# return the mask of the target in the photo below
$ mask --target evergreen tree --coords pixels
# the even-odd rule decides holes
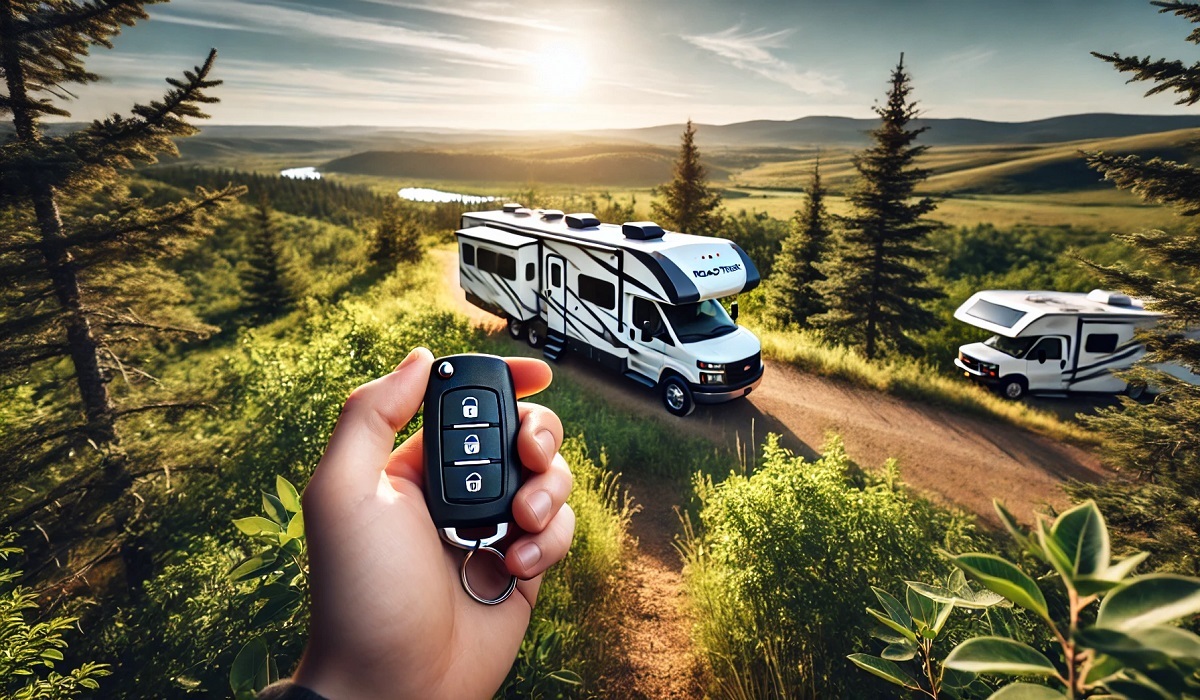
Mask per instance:
[[[138,368],[138,357],[150,339],[205,331],[194,319],[173,309],[164,293],[185,294],[178,283],[153,263],[180,248],[188,239],[206,233],[200,216],[239,195],[238,189],[198,190],[195,197],[152,208],[128,194],[118,171],[155,160],[157,153],[177,154],[172,139],[197,132],[189,121],[203,118],[202,105],[217,101],[207,91],[220,83],[210,78],[215,52],[181,79],[169,79],[170,88],[161,100],[134,106],[130,117],[116,115],[63,135],[46,134],[41,125],[45,116],[69,117],[59,103],[71,97],[72,86],[96,82],[100,77],[86,70],[82,59],[93,45],[112,47],[109,38],[146,17],[142,0],[0,0],[0,115],[10,119],[12,129],[0,146],[0,387],[32,386],[21,421],[0,432],[0,492],[6,495],[0,510],[0,529],[37,522],[45,534],[30,544],[52,550],[35,561],[60,561],[78,572],[119,550],[140,501],[132,492],[135,481],[161,471],[164,465],[145,453],[147,440],[121,442],[121,424],[142,412],[179,408],[189,401],[137,402],[134,387],[146,373]],[[81,528],[93,528],[86,551],[77,549]],[[67,553],[89,552],[73,561]]]
[[[1150,550],[1158,567],[1200,575],[1200,423],[1200,389],[1151,367],[1155,363],[1174,363],[1200,374],[1200,340],[1194,332],[1200,325],[1200,225],[1194,217],[1200,214],[1200,168],[1188,163],[1099,152],[1088,154],[1087,161],[1120,189],[1132,191],[1149,203],[1173,206],[1188,223],[1185,231],[1173,234],[1155,230],[1115,236],[1143,254],[1148,263],[1138,269],[1122,264],[1107,266],[1092,265],[1110,286],[1146,300],[1148,307],[1166,314],[1166,321],[1140,335],[1149,352],[1127,377],[1130,382],[1162,389],[1153,402],[1144,405],[1125,397],[1121,406],[1103,410],[1085,422],[1105,437],[1104,450],[1108,462],[1129,477],[1097,485],[1075,484],[1072,491],[1079,498],[1096,497],[1122,543]],[[1154,83],[1147,96],[1168,91],[1179,94],[1178,104],[1193,105],[1200,101],[1200,63],[1186,68],[1180,61],[1095,54],[1135,80]],[[1200,6],[1193,3],[1155,2],[1162,12],[1171,13],[1200,25]],[[1191,43],[1200,43],[1200,26],[1187,37]]]
[[[815,284],[827,279],[817,266],[826,256],[832,231],[824,202],[826,191],[820,176],[820,162],[818,157],[807,190],[807,199],[803,209],[797,211],[792,221],[792,231],[784,241],[766,290],[768,319],[783,327],[805,325],[811,317],[826,312],[825,303]]]
[[[690,118],[682,135],[679,157],[675,164],[672,181],[660,187],[657,193],[663,195],[663,201],[652,202],[652,211],[658,222],[665,227],[676,231],[701,235],[713,235],[722,228],[721,195],[708,187],[706,168],[701,164],[699,150],[695,143],[696,130]]]
[[[420,223],[413,216],[396,202],[390,202],[384,206],[383,214],[376,229],[374,243],[371,256],[376,263],[393,267],[400,263],[418,263],[424,256]]]
[[[248,248],[246,258],[247,268],[244,274],[244,292],[246,305],[261,315],[272,315],[280,313],[292,305],[293,300],[286,284],[286,268],[280,251],[281,243],[278,229],[274,224],[269,200],[264,195],[259,201],[252,218],[252,224],[247,236]]]
[[[928,284],[926,266],[935,253],[924,244],[936,224],[923,218],[937,207],[928,196],[912,202],[915,185],[926,178],[929,172],[914,163],[929,147],[914,144],[925,128],[909,129],[909,124],[917,115],[916,103],[910,101],[911,79],[901,59],[893,70],[885,104],[873,107],[882,124],[870,133],[875,143],[853,159],[860,177],[849,198],[853,206],[852,215],[844,219],[829,262],[816,266],[828,279],[815,283],[829,310],[811,319],[832,341],[860,348],[870,360],[889,347],[911,353],[920,349],[908,334],[934,328],[940,323],[935,315],[921,305],[942,295]]]

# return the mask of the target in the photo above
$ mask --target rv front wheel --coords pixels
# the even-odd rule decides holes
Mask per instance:
[[[1005,398],[1015,401],[1024,398],[1027,392],[1027,385],[1026,381],[1023,377],[1018,376],[1006,378],[1001,385],[1001,393]]]
[[[671,414],[683,417],[691,414],[695,406],[691,390],[683,380],[676,376],[670,376],[665,379],[660,384],[664,405]]]
[[[509,316],[507,326],[510,337],[516,340],[520,340],[523,336],[525,330],[523,322]]]

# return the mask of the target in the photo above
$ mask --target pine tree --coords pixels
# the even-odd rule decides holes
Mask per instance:
[[[424,248],[422,244],[421,226],[412,214],[395,202],[387,202],[376,229],[371,257],[376,263],[391,267],[401,263],[417,263],[424,257]]]
[[[247,234],[248,248],[246,258],[247,268],[244,274],[244,293],[246,305],[260,316],[275,315],[289,308],[294,301],[286,283],[286,268],[281,253],[281,243],[278,230],[274,223],[269,200],[262,196],[253,214],[251,227]]]
[[[803,209],[797,211],[792,221],[792,231],[784,241],[766,290],[768,319],[783,327],[805,325],[810,318],[826,311],[825,301],[815,285],[827,278],[816,266],[826,257],[832,232],[824,201],[827,194],[820,175],[820,162],[817,158],[807,191],[807,199]]]
[[[1143,255],[1147,262],[1138,269],[1125,264],[1109,266],[1092,265],[1110,286],[1146,300],[1148,308],[1164,313],[1167,320],[1140,335],[1149,352],[1126,378],[1132,383],[1161,388],[1154,401],[1145,405],[1124,397],[1121,406],[1103,410],[1085,422],[1105,437],[1104,452],[1108,462],[1129,477],[1097,485],[1075,484],[1073,494],[1081,498],[1094,497],[1099,501],[1120,542],[1151,551],[1157,566],[1200,576],[1200,420],[1200,388],[1153,369],[1153,363],[1174,363],[1200,374],[1200,340],[1194,332],[1200,325],[1200,225],[1194,217],[1200,214],[1200,168],[1187,163],[1098,152],[1087,154],[1088,163],[1121,189],[1132,191],[1149,203],[1173,206],[1187,222],[1186,230],[1175,234],[1156,230],[1115,235]],[[1182,62],[1094,53],[1121,72],[1132,74],[1131,81],[1153,82],[1146,95],[1171,92],[1181,95],[1176,104],[1193,105],[1200,101],[1200,63],[1185,68]],[[1200,26],[1200,4],[1156,1],[1161,12],[1176,14]],[[1199,26],[1187,38],[1192,43],[1200,43]]]
[[[713,235],[722,228],[721,195],[709,188],[706,168],[701,164],[699,150],[695,143],[696,130],[690,118],[682,135],[679,157],[675,164],[672,181],[660,187],[658,191],[663,197],[663,201],[652,202],[652,212],[661,225],[677,231],[702,235]]]
[[[188,401],[137,402],[134,387],[145,373],[136,364],[147,339],[190,334],[206,330],[154,292],[180,286],[153,263],[204,232],[201,215],[241,194],[236,188],[197,192],[195,197],[152,208],[130,195],[118,171],[155,160],[157,153],[177,154],[172,139],[198,131],[189,121],[206,117],[200,106],[217,101],[206,92],[220,83],[210,78],[215,52],[181,79],[168,79],[170,88],[161,100],[134,106],[130,117],[116,115],[63,135],[46,134],[41,125],[45,116],[69,117],[69,112],[55,104],[71,97],[71,88],[101,79],[85,69],[83,59],[93,45],[111,48],[110,37],[147,16],[141,0],[0,0],[0,73],[6,93],[0,95],[0,116],[10,117],[12,129],[0,149],[0,391],[23,385],[37,388],[21,398],[28,408],[0,434],[0,493],[7,495],[0,509],[0,531],[37,520],[53,557],[34,557],[44,562],[58,560],[79,571],[117,550],[138,506],[131,491],[136,480],[162,470],[152,457],[140,452],[144,441],[121,442],[121,424],[137,414],[189,405]],[[77,563],[65,556],[79,540],[68,533],[101,527],[108,536],[91,538],[88,559]]]
[[[829,262],[817,265],[827,279],[816,284],[829,310],[811,319],[833,341],[862,349],[868,359],[873,359],[888,347],[911,353],[920,349],[908,334],[936,327],[939,319],[921,303],[939,298],[942,294],[928,284],[926,266],[935,253],[924,242],[936,224],[923,218],[937,207],[928,196],[912,202],[915,186],[929,174],[914,163],[929,147],[914,144],[925,128],[909,129],[910,122],[918,115],[916,103],[908,100],[913,87],[902,57],[893,70],[885,104],[873,107],[882,124],[870,133],[875,143],[853,159],[859,178],[849,198],[853,206],[852,215],[844,219]]]

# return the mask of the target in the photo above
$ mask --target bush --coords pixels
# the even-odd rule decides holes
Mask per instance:
[[[849,460],[838,437],[830,440],[820,461],[809,463],[780,447],[774,434],[765,442],[761,467],[753,475],[733,474],[717,485],[708,477],[696,477],[694,486],[701,503],[698,530],[686,535],[684,577],[697,620],[694,636],[713,677],[711,692],[715,697],[862,697],[870,694],[871,682],[848,672],[847,655],[866,648],[865,609],[872,600],[871,586],[893,586],[898,580],[928,577],[943,570],[936,548],[970,541],[971,521],[912,497],[898,484],[896,466],[890,462],[883,477],[863,473]]]

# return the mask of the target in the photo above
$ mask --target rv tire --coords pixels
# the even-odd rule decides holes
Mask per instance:
[[[519,340],[523,337],[525,330],[524,323],[512,317],[508,317],[507,327],[510,337],[515,340]]]
[[[691,414],[696,406],[691,390],[683,379],[675,375],[671,375],[664,378],[659,385],[664,405],[668,412],[677,416],[684,417]]]
[[[1018,375],[1007,377],[1000,384],[1000,393],[1004,398],[1015,401],[1023,399],[1026,395],[1028,386],[1027,381],[1023,376]]]
[[[527,343],[534,348],[539,348],[543,346],[546,339],[545,332],[539,323],[534,321],[527,324],[525,330]]]
[[[1139,382],[1132,382],[1128,383],[1125,391],[1126,395],[1135,400],[1139,400],[1146,394],[1146,385]]]

